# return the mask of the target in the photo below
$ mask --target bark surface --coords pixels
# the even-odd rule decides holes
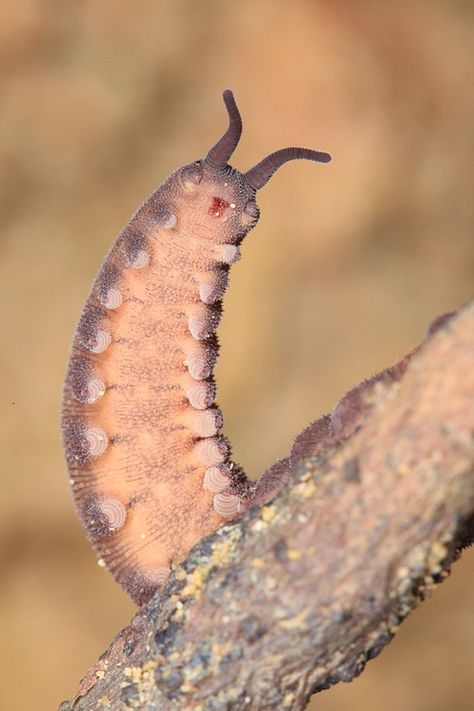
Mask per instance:
[[[394,636],[401,621],[446,577],[461,548],[472,542],[474,515],[474,303],[454,314],[439,318],[431,327],[423,344],[391,368],[362,383],[344,397],[331,414],[313,423],[298,437],[290,455],[264,475],[260,488],[262,502],[288,481],[275,499],[249,511],[243,518],[201,541],[172,575],[165,589],[141,609],[82,681],[76,698],[61,705],[61,710],[87,711],[92,709],[195,710],[303,710],[312,693],[357,676]]]

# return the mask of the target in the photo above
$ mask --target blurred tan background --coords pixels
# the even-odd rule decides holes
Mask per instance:
[[[260,194],[261,222],[243,245],[243,259],[233,270],[220,332],[222,354],[218,367],[219,399],[236,455],[253,477],[288,450],[293,436],[312,419],[329,409],[351,385],[392,362],[421,339],[429,320],[473,297],[474,253],[472,43],[474,4],[467,0],[253,1],[59,0],[25,0],[0,4],[0,162],[1,206],[0,279],[3,341],[1,351],[1,483],[0,500],[1,570],[0,709],[47,711],[75,692],[80,677],[127,622],[134,608],[108,574],[98,568],[73,509],[66,479],[58,425],[61,385],[74,325],[96,269],[118,231],[149,192],[178,165],[204,155],[227,125],[220,94],[227,85],[234,89],[244,120],[244,137],[231,163],[245,170],[273,149],[294,143],[332,151],[335,160],[329,167],[297,162],[283,168]],[[474,653],[473,550],[455,566],[452,577],[404,624],[397,638],[357,681],[314,697],[311,708],[329,711],[419,711],[472,710]]]

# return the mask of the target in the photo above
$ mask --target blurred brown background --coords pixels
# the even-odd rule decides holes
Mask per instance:
[[[473,66],[471,62],[474,4],[466,0],[257,1],[56,0],[25,0],[0,4],[0,129],[1,239],[0,278],[3,340],[1,351],[2,483],[0,497],[1,570],[0,709],[46,711],[74,692],[80,677],[129,618],[134,608],[108,574],[98,568],[74,512],[69,494],[59,436],[58,415],[63,374],[74,325],[94,273],[117,232],[148,193],[177,166],[205,154],[227,125],[220,92],[233,87],[244,118],[244,138],[231,163],[244,170],[275,148],[294,143],[333,151],[335,161],[329,167],[296,162],[282,169],[260,195],[261,221],[244,244],[242,261],[234,268],[220,332],[222,353],[218,368],[219,398],[237,457],[253,476],[288,450],[293,436],[312,419],[329,409],[351,385],[395,360],[422,337],[429,320],[471,298],[474,272],[473,214]],[[451,579],[403,625],[398,637],[358,680],[315,697],[312,707],[324,710],[444,711],[472,709],[474,652],[473,550],[455,566]]]

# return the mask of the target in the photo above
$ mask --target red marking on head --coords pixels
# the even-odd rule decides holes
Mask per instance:
[[[229,206],[229,203],[221,198],[217,197],[213,197],[211,204],[208,211],[209,215],[219,218],[223,215]]]

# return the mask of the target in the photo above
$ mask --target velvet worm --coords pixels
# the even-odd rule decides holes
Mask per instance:
[[[240,258],[239,245],[260,218],[255,196],[282,164],[298,158],[324,163],[331,161],[329,153],[294,146],[276,151],[243,174],[227,164],[240,138],[243,124],[231,90],[222,94],[230,122],[225,133],[204,158],[179,168],[150,195],[117,238],[98,273],[84,307],[75,334],[64,387],[62,413],[62,433],[71,486],[78,513],[94,547],[116,579],[139,605],[145,602],[165,581],[173,565],[181,562],[196,542],[255,504],[260,503],[278,488],[273,482],[259,498],[259,484],[249,481],[241,467],[232,461],[229,441],[221,434],[224,417],[214,402],[216,393],[213,371],[219,349],[216,337],[230,266]]]

